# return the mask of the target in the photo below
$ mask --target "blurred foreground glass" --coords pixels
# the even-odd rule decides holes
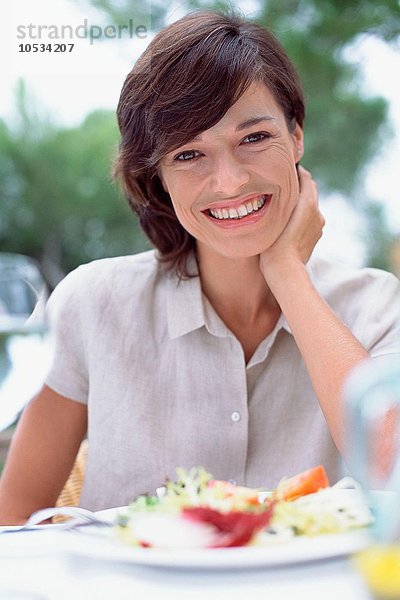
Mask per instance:
[[[45,316],[45,305],[48,294],[45,281],[36,263],[28,257],[16,254],[0,253],[0,431],[5,429],[15,422],[24,407],[39,389],[50,365],[51,353],[50,337]]]
[[[372,530],[372,546],[354,558],[355,562],[365,579],[376,599],[400,599],[400,359],[394,355],[365,362],[354,370],[347,382],[344,393],[345,398],[347,439],[347,461],[353,475],[362,486],[374,514],[375,520]]]

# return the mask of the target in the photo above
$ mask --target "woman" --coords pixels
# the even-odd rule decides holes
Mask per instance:
[[[399,352],[399,282],[389,274],[373,270],[351,271],[311,257],[324,225],[318,206],[318,192],[310,174],[298,165],[303,153],[304,98],[294,68],[277,41],[264,29],[243,19],[212,12],[197,12],[160,31],[125,80],[118,108],[121,143],[116,169],[130,203],[157,252],[96,261],[71,273],[56,289],[48,305],[56,337],[56,358],[44,388],[26,409],[16,433],[0,489],[0,514],[3,522],[22,522],[34,509],[55,503],[86,431],[89,439],[89,460],[80,504],[93,510],[126,504],[137,494],[151,492],[180,466],[202,465],[216,476],[252,486],[275,486],[279,479],[323,462],[332,481],[339,477],[343,444],[342,384],[350,371],[364,359]]]

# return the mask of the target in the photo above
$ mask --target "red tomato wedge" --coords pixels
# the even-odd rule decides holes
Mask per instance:
[[[272,516],[273,510],[273,503],[264,511],[257,513],[234,511],[227,513],[222,513],[216,510],[205,507],[190,507],[182,509],[182,516],[187,519],[211,525],[216,529],[216,540],[211,547],[217,548],[226,547],[242,546],[248,543],[253,537],[257,533],[267,526]]]
[[[324,488],[329,487],[329,482],[324,466],[320,465],[300,473],[284,481],[279,485],[277,490],[279,498],[288,501],[294,500],[302,496],[316,492]]]

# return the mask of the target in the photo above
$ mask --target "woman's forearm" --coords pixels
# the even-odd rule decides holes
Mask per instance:
[[[70,472],[81,441],[87,430],[87,415],[86,406],[59,395],[51,389],[45,386],[38,395],[26,408],[15,433],[0,482],[0,524],[5,525],[23,523],[34,510],[54,505],[61,490]]]
[[[368,353],[348,328],[336,315],[314,287],[302,261],[291,260],[279,265],[275,263],[273,268],[268,270],[267,281],[285,316],[303,358],[316,394],[334,440],[339,449],[343,451],[343,418],[342,391],[344,382],[352,369],[359,363],[369,357]]]

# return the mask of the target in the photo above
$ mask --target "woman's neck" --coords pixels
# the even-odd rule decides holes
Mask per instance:
[[[265,280],[259,267],[259,256],[244,258],[228,258],[212,252],[200,244],[197,249],[200,276],[203,292],[219,315],[229,327],[232,322],[244,327],[254,326],[261,322],[265,324],[266,318],[269,322],[276,321],[280,314],[280,309]]]

